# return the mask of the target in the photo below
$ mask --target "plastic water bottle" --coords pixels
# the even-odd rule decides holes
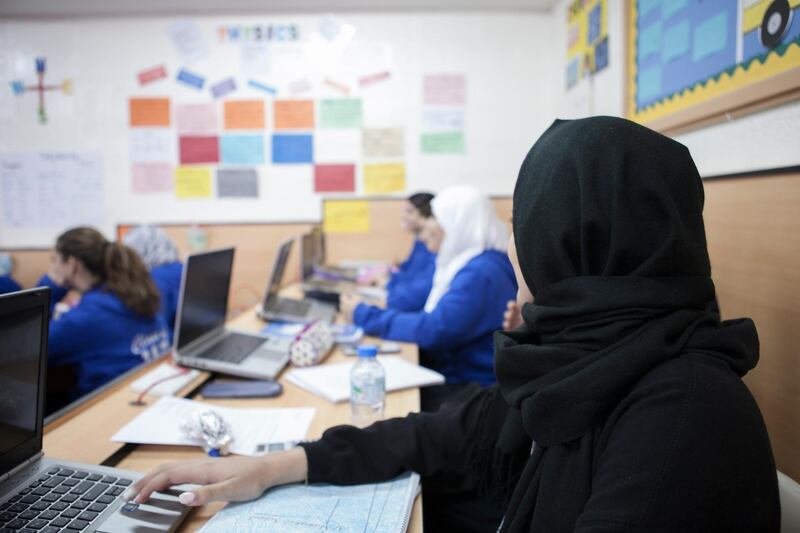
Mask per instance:
[[[376,358],[379,349],[375,346],[359,346],[358,351],[358,359],[352,368],[350,376],[351,390],[351,407],[353,424],[359,427],[365,427],[383,417],[385,394],[385,370]]]

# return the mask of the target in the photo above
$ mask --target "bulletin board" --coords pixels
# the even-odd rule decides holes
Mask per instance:
[[[714,116],[773,100],[777,102],[800,91],[800,0],[716,0],[712,2],[700,0],[629,0],[626,13],[627,31],[627,74],[626,111],[628,117],[662,131],[686,126]]]

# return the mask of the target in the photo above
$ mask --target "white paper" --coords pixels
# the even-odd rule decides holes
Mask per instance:
[[[356,129],[350,130],[320,129],[315,132],[313,137],[314,147],[314,161],[317,163],[356,163],[360,160],[361,150],[361,131]]]
[[[391,44],[383,42],[352,41],[345,50],[342,58],[340,67],[342,72],[355,75],[359,77],[393,70],[393,57]]]
[[[228,408],[181,398],[165,396],[118,431],[111,439],[112,441],[140,444],[179,445],[199,446],[202,444],[186,437],[181,428],[184,423],[194,412],[210,410],[221,416],[230,426],[234,437],[230,450],[233,454],[254,456],[266,453],[269,444],[290,443],[301,441],[305,439],[316,410],[311,408]]]
[[[431,132],[440,131],[463,131],[464,127],[464,109],[434,109],[428,108],[423,110],[422,123],[422,130]]]
[[[185,63],[190,64],[206,57],[209,53],[209,48],[197,23],[189,19],[182,19],[174,22],[169,26],[168,31],[170,37],[181,59]]]
[[[285,375],[287,380],[305,389],[334,403],[344,401],[350,398],[350,371],[355,361],[333,364],[328,364],[305,368],[293,369]],[[393,356],[377,356],[378,361],[383,365],[386,376],[386,391],[393,391],[436,384],[441,384],[445,382],[444,376],[432,370],[410,363],[399,357]]]
[[[99,153],[66,152],[20,152],[0,154],[0,190],[4,225],[13,228],[56,228],[60,229],[81,225],[102,225],[104,221],[104,201],[101,157]]]
[[[147,394],[158,396],[172,396],[199,376],[199,371],[180,367],[167,363],[162,363],[152,370],[135,381],[131,385],[131,389],[135,392],[141,393],[156,382],[163,379],[170,378],[154,386],[148,390]]]
[[[246,43],[241,46],[241,72],[248,76],[256,76],[269,74],[270,70],[269,54],[270,50],[269,45],[265,43]]]
[[[132,128],[129,133],[130,135],[130,162],[147,163],[171,162],[175,161],[175,141],[176,137],[173,131],[167,128]]]

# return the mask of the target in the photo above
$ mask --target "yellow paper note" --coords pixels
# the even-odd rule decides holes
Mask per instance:
[[[368,194],[379,194],[401,192],[405,191],[405,166],[401,163],[392,163],[388,164],[370,164],[364,165],[364,191]]]
[[[326,233],[365,233],[369,231],[370,221],[369,202],[361,200],[326,200],[323,205],[323,231]]]
[[[212,178],[211,169],[206,167],[178,167],[175,172],[175,189],[177,198],[208,198],[212,196]]]

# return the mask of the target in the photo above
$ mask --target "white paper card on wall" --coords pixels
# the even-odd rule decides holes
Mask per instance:
[[[185,63],[190,64],[207,57],[209,53],[209,49],[198,24],[189,18],[176,21],[169,25],[168,33],[181,59]]]
[[[241,72],[248,76],[257,76],[270,74],[270,48],[268,44],[264,43],[246,43],[241,46]]]
[[[130,140],[130,158],[132,162],[145,163],[170,162],[175,160],[175,136],[171,129],[163,128],[137,128],[129,130]]]
[[[363,154],[365,158],[395,158],[404,156],[404,132],[403,128],[365,128],[363,131]]]
[[[355,163],[360,159],[361,151],[361,131],[356,129],[350,130],[319,129],[314,133],[314,161],[318,163]]]
[[[422,121],[422,130],[431,132],[440,131],[460,131],[464,130],[464,109],[445,109],[427,108],[423,110]]]
[[[6,227],[17,228],[62,228],[81,225],[102,225],[104,221],[104,203],[102,169],[102,159],[99,153],[85,152],[54,151],[50,152],[20,152],[0,154],[0,189],[2,193],[2,203],[3,221]]]

